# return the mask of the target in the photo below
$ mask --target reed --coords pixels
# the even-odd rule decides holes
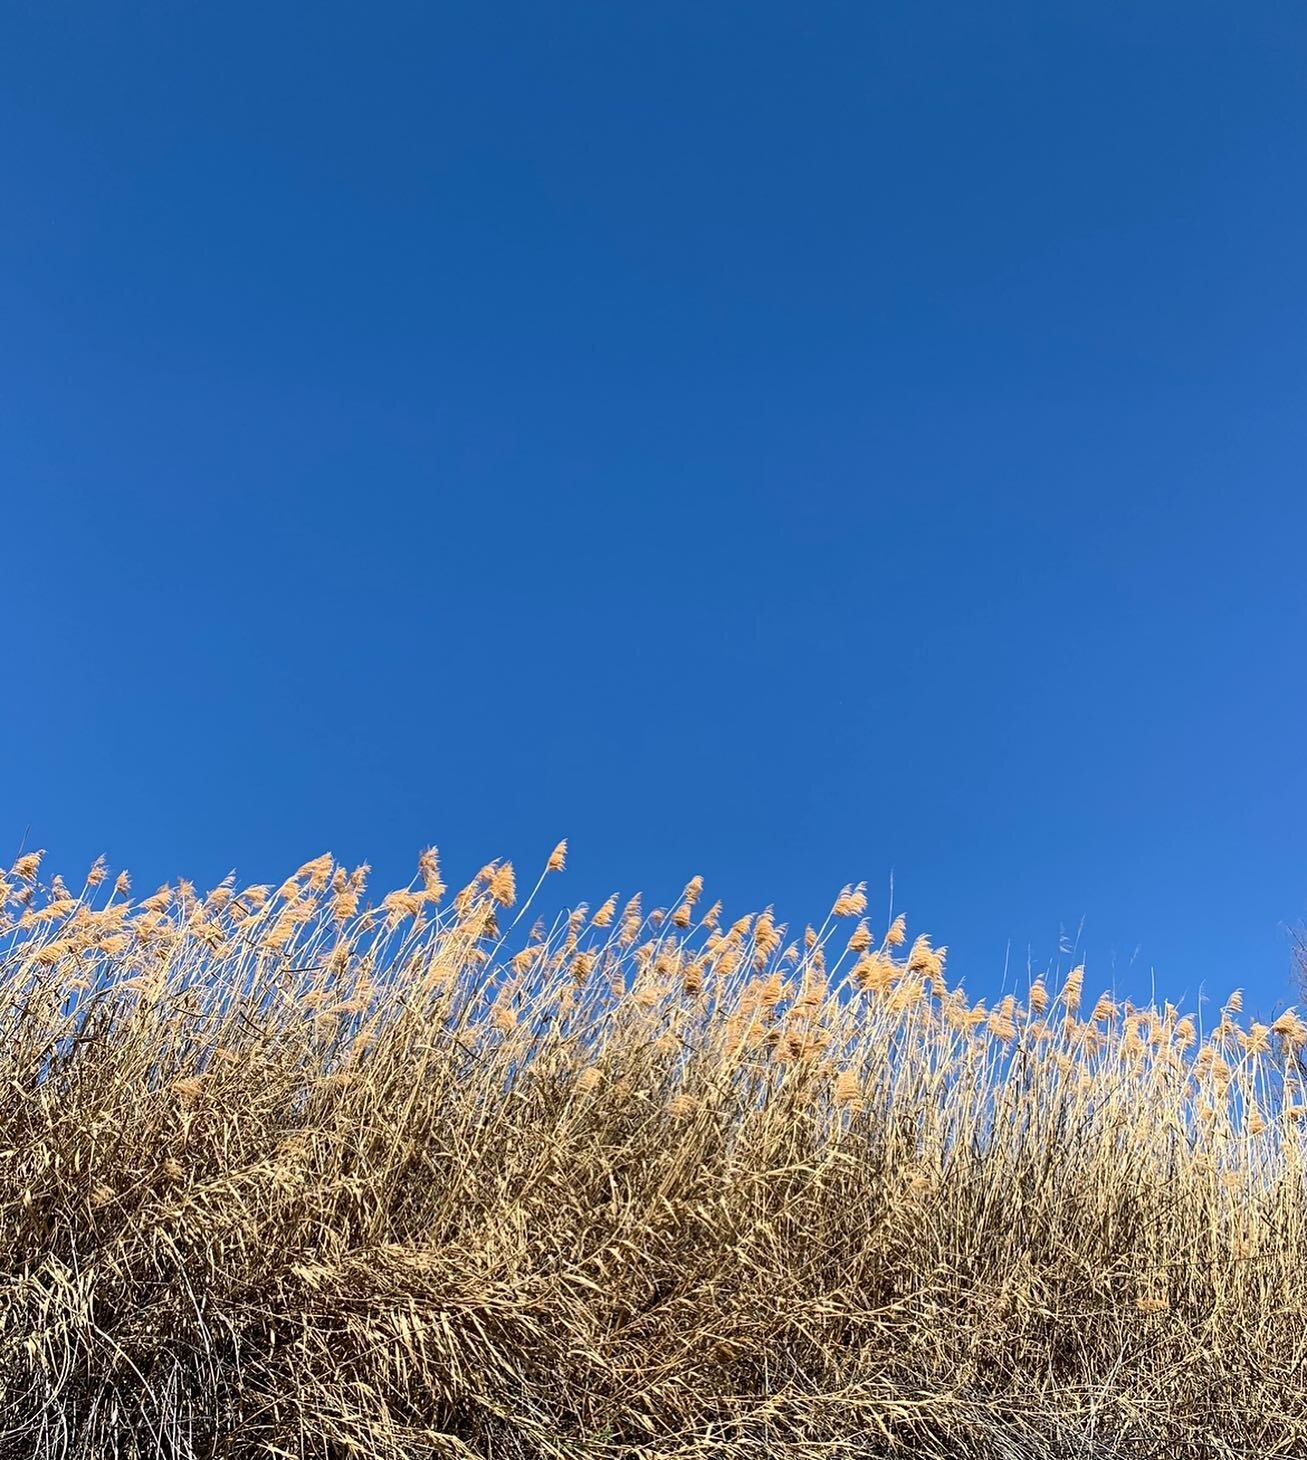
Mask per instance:
[[[948,982],[946,951],[896,919],[877,936],[861,886],[843,888],[822,925],[792,934],[771,909],[728,922],[696,877],[663,909],[629,897],[531,922],[532,897],[566,862],[562,843],[521,905],[511,864],[492,862],[451,898],[429,849],[409,886],[370,895],[367,870],[316,857],[275,888],[174,884],[133,902],[128,878],[97,863],[75,891],[26,853],[0,880],[0,1448],[3,1457],[512,1457],[1001,1456],[1065,1454],[1192,1457],[1307,1454],[1307,1211],[1303,1164],[1307,1023],[1291,1010],[1269,1024],[1242,1021],[1236,996],[1209,1029],[1179,1009],[1084,997],[1084,969],[984,1005]]]

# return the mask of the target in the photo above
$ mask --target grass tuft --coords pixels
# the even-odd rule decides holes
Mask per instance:
[[[1084,998],[1084,970],[987,1007],[948,984],[946,952],[896,919],[877,937],[861,886],[843,888],[823,926],[791,934],[770,909],[727,924],[695,878],[666,910],[616,898],[531,926],[510,863],[492,862],[449,900],[431,849],[409,885],[368,900],[368,870],[317,857],[276,888],[168,886],[138,901],[99,861],[76,892],[26,853],[0,881],[0,1457],[225,1457],[528,1457],[989,1456],[1286,1456],[1307,1453],[1307,1231],[1304,1174],[1304,1020],[1243,1023],[1234,997],[1209,1029],[1179,1010]]]

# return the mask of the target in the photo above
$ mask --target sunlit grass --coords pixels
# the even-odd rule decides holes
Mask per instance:
[[[1269,1025],[1242,1021],[1236,995],[1208,1029],[1180,1010],[1085,998],[1083,969],[984,1006],[950,985],[943,951],[904,927],[869,928],[862,888],[844,888],[821,927],[787,929],[770,910],[730,920],[694,880],[663,910],[618,897],[534,927],[508,863],[493,863],[450,899],[429,851],[410,885],[368,901],[367,874],[319,857],[275,889],[176,885],[139,900],[99,864],[75,892],[28,854],[0,882],[0,1400],[2,1456],[701,1456],[1046,1455],[1060,1441],[1082,1454],[1194,1457],[1307,1453],[1307,1234],[1302,1134],[1304,1022],[1291,1012]]]

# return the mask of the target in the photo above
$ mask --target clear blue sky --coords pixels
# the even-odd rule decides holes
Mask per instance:
[[[102,849],[151,886],[166,876],[271,878],[325,848],[404,881],[421,844],[437,841],[454,876],[499,853],[533,867],[567,834],[575,898],[640,887],[668,898],[696,871],[738,912],[773,899],[794,920],[821,914],[842,882],[865,876],[878,909],[889,887],[977,992],[996,988],[1006,958],[1046,965],[1082,922],[1091,982],[1176,997],[1243,984],[1267,1007],[1290,994],[1287,928],[1307,913],[1307,493],[1307,10],[1300,4],[379,4],[76,4],[32,0],[0,18],[0,529],[6,605],[0,840],[42,845],[70,872]]]

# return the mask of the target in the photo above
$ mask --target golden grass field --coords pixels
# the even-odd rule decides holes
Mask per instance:
[[[409,887],[367,900],[366,874],[319,857],[275,889],[176,885],[140,899],[101,865],[70,887],[27,854],[0,881],[0,961],[0,1457],[553,1457],[1198,1456],[1307,1456],[1307,1203],[1304,1184],[1304,1020],[1242,1021],[1237,995],[1203,1027],[1175,1007],[1137,1008],[1085,990],[1083,970],[985,1008],[949,985],[943,953],[903,924],[869,928],[862,888],[845,888],[821,927],[785,929],[770,911],[736,918],[708,905],[698,878],[665,910],[613,899],[540,925],[502,862],[450,897],[429,851]]]

